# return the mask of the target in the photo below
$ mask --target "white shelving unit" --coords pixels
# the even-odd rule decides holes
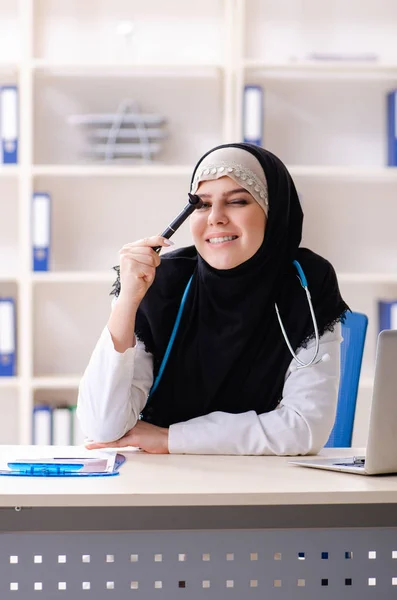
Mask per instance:
[[[0,443],[31,442],[31,413],[34,402],[76,402],[78,382],[110,311],[109,294],[114,277],[111,267],[118,262],[118,249],[127,242],[161,230],[184,204],[194,162],[213,145],[241,139],[242,90],[245,83],[261,84],[265,92],[264,145],[285,160],[301,194],[305,213],[304,244],[327,257],[335,265],[344,297],[354,310],[366,312],[370,318],[354,435],[356,445],[365,445],[372,384],[377,326],[376,303],[379,298],[397,298],[397,252],[396,219],[397,169],[386,167],[385,93],[397,86],[397,9],[393,0],[365,1],[287,0],[175,0],[171,2],[127,0],[0,0],[0,84],[18,84],[20,95],[20,165],[0,168],[0,294],[16,296],[18,312],[18,377],[0,379]],[[138,100],[146,109],[167,115],[169,135],[159,161],[152,165],[106,164],[82,159],[83,133],[66,122],[71,113],[114,111],[125,96]],[[33,191],[50,192],[52,200],[52,259],[49,273],[31,273],[30,206]],[[305,58],[309,52],[376,52],[381,59],[373,63],[314,62]],[[190,244],[188,226],[174,237],[178,245]],[[125,39],[118,33],[126,23],[132,25],[132,35]]]
[[[302,199],[305,216],[303,244],[328,258],[336,268],[343,296],[353,309],[368,314],[369,322],[352,444],[359,446],[366,444],[378,325],[377,299],[397,299],[397,239],[396,232],[397,212],[397,169],[386,167],[386,93],[397,86],[397,46],[390,41],[397,35],[397,7],[393,0],[336,2],[316,1],[238,0],[239,45],[236,69],[236,135],[241,129],[242,88],[245,83],[263,85],[265,98],[264,121],[264,145],[282,158],[288,165]],[[306,58],[312,53],[375,53],[380,58],[373,62],[316,61]]]

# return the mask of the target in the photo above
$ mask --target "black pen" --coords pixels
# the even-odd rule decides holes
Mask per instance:
[[[195,209],[199,208],[203,205],[201,198],[197,195],[188,193],[189,198],[189,202],[185,207],[171,223],[167,227],[161,234],[161,236],[169,240],[171,237],[189,216],[193,213]],[[158,253],[161,251],[162,246],[153,247],[153,250]]]

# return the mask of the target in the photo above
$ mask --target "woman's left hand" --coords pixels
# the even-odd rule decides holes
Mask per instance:
[[[89,442],[85,444],[87,449],[91,449],[114,448],[130,446],[139,448],[149,453],[158,454],[168,454],[168,428],[159,427],[139,419],[135,426],[130,430],[120,439],[112,442],[102,443],[98,442]]]

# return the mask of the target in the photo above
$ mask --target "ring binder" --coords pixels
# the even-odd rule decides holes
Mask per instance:
[[[255,85],[246,85],[244,89],[243,116],[243,141],[257,145],[262,147],[263,139],[263,113],[264,109],[263,104],[263,90],[261,86]]]
[[[32,239],[33,261],[33,271],[49,271],[50,251],[51,225],[51,201],[49,193],[34,193],[32,203]]]
[[[9,164],[16,164],[18,161],[18,90],[16,86],[4,86],[0,88],[0,135],[1,139],[0,158],[0,163]]]
[[[11,377],[16,375],[16,327],[15,304],[15,300],[12,298],[0,298],[0,376],[6,376]]]

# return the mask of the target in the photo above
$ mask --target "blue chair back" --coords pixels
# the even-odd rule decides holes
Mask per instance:
[[[325,447],[351,447],[355,411],[362,360],[367,328],[368,323],[368,319],[366,315],[359,313],[353,312],[347,314],[345,322],[342,326],[342,331],[343,341],[341,344],[341,370],[336,419],[329,438]]]

